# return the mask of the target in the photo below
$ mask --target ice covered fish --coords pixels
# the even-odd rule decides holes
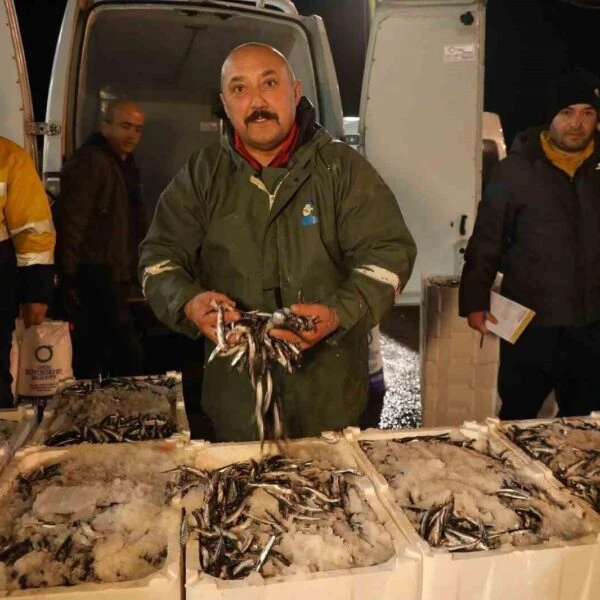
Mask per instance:
[[[392,538],[367,501],[360,483],[364,478],[354,469],[338,469],[320,461],[309,461],[269,454],[261,460],[235,463],[210,471],[183,465],[179,467],[170,495],[184,494],[183,502],[187,510],[187,525],[185,534],[190,536],[197,548],[199,567],[203,572],[220,579],[240,579],[257,573],[264,577],[375,565],[385,562],[394,555]]]
[[[562,419],[551,422],[527,426],[520,426],[516,424],[505,424],[501,430],[515,443],[532,457],[542,462],[551,469],[556,477],[575,494],[589,503],[596,511],[600,513],[600,424],[594,420],[578,419]]]
[[[375,467],[387,480],[398,507],[404,511],[417,531],[431,546],[444,548],[452,552],[478,551],[498,548],[506,544],[518,546],[537,544],[553,539],[575,539],[598,529],[598,521],[592,514],[588,514],[572,501],[542,483],[535,480],[520,467],[514,465],[505,449],[498,447],[484,436],[480,438],[468,438],[457,430],[447,434],[418,436],[393,439],[360,442],[361,447]]]
[[[102,380],[77,382],[62,389],[59,395],[53,402],[53,411],[44,442],[46,446],[64,446],[86,442],[95,443],[109,443],[164,439],[169,437],[177,431],[175,419],[176,389],[176,379],[165,376],[142,378],[110,378]]]
[[[180,513],[164,504],[166,484],[169,476],[162,473],[182,460],[177,455],[178,450],[136,445],[93,446],[85,444],[76,448],[59,451],[59,455],[43,453],[32,455],[11,464],[0,487],[0,590],[7,590],[74,585],[86,582],[116,582],[143,578],[163,566],[167,555],[167,535],[176,535]]]

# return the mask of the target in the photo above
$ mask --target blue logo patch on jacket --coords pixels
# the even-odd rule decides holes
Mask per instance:
[[[313,225],[318,222],[318,218],[315,213],[315,203],[311,200],[305,204],[302,210],[302,214],[301,225],[304,227]]]

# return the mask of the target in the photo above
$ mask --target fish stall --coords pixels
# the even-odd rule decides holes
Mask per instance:
[[[134,442],[163,439],[176,439],[186,442],[190,440],[190,431],[183,398],[181,373],[168,371],[165,375],[130,377],[116,377],[99,380],[73,380],[62,383],[45,409],[43,418],[29,445],[59,447],[86,442],[93,443],[107,443]]]
[[[21,446],[0,475],[0,596],[51,598],[235,600],[315,599],[340,600],[593,600],[600,588],[600,463],[600,418],[540,420],[504,423],[497,420],[433,429],[324,432],[320,438],[234,443],[191,441],[178,372],[159,376],[114,378],[64,382],[56,392],[36,432],[32,409],[19,409],[18,426],[7,427],[5,439],[24,429],[19,445],[30,435],[31,443]],[[258,433],[277,432],[278,419],[266,369],[255,373]],[[243,355],[253,344],[224,336],[219,351],[248,368]],[[271,351],[290,367],[286,347],[275,345]],[[265,328],[266,317],[249,315],[258,332]]]
[[[401,530],[422,553],[421,599],[453,598],[463,600],[533,600],[580,600],[596,598],[600,584],[600,516],[550,480],[536,462],[518,452],[483,425],[465,423],[463,427],[393,431],[347,429],[345,433],[355,451],[359,468],[371,473],[377,493]]]

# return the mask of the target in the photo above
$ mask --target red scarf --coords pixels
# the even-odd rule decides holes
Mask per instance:
[[[276,155],[267,166],[272,167],[281,167],[286,165],[290,158],[292,153],[295,149],[299,138],[299,131],[296,121],[281,145]],[[234,145],[236,150],[255,170],[260,171],[263,167],[249,152],[236,131],[234,131]]]

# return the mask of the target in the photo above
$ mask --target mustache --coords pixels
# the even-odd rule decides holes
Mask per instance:
[[[274,113],[264,110],[256,110],[248,116],[245,120],[245,124],[255,121],[261,118],[273,120],[278,120],[278,114]]]

